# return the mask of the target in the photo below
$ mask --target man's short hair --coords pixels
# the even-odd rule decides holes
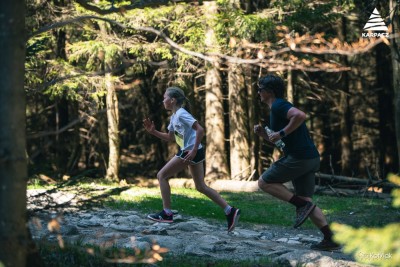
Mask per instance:
[[[283,80],[279,77],[274,75],[271,75],[269,74],[259,79],[258,84],[260,90],[270,90],[274,92],[276,98],[283,98],[284,94],[284,84]]]

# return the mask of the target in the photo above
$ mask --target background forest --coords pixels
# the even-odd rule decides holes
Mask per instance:
[[[398,150],[396,145],[395,94],[393,64],[396,62],[388,40],[361,37],[363,27],[375,7],[392,31],[393,2],[385,1],[331,0],[315,1],[253,1],[177,1],[164,5],[164,1],[148,1],[141,3],[125,1],[55,1],[28,0],[27,5],[26,27],[30,37],[27,44],[25,86],[27,97],[27,151],[29,158],[29,175],[44,174],[56,179],[85,172],[86,176],[103,177],[114,180],[130,178],[136,176],[155,177],[157,170],[175,151],[175,144],[167,144],[146,133],[141,122],[146,116],[155,121],[157,129],[166,130],[170,114],[160,105],[166,87],[176,85],[184,89],[191,102],[191,111],[206,130],[206,171],[209,178],[244,180],[255,179],[279,154],[253,135],[253,125],[259,123],[268,124],[269,113],[258,101],[256,80],[266,73],[275,73],[284,78],[287,88],[287,98],[308,114],[307,123],[321,156],[321,173],[379,179],[384,179],[388,172],[399,172]]]

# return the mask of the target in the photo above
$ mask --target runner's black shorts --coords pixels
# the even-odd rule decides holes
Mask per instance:
[[[198,149],[196,155],[191,162],[191,164],[197,164],[204,161],[205,159],[205,154],[204,147]],[[176,155],[176,157],[178,157],[182,159],[187,155],[189,151],[185,151],[180,149]]]
[[[261,178],[267,183],[285,183],[291,181],[295,189],[296,195],[307,197],[311,197],[314,193],[315,183],[315,172],[319,171],[320,163],[320,158],[302,159],[298,159],[293,157],[289,155],[282,158],[275,162],[262,174]]]

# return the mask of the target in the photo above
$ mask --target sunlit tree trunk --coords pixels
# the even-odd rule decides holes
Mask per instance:
[[[25,111],[24,74],[25,48],[25,2],[21,0],[13,1],[0,1],[0,56],[1,60],[0,69],[0,190],[0,265],[16,267],[24,267],[26,263],[26,246],[28,239],[26,224],[26,198],[27,170],[25,124],[26,124]]]
[[[253,132],[254,125],[259,123],[260,119],[260,112],[259,108],[260,106],[256,86],[257,82],[253,75],[253,66],[247,65],[243,66],[244,72],[243,70],[244,76],[245,86],[247,93],[248,121],[248,125],[249,143],[250,149],[249,153],[250,161],[251,166],[250,173],[252,179],[258,179],[259,175],[258,171],[260,164],[260,156],[259,154],[260,150],[260,146],[259,137]]]
[[[228,179],[229,175],[229,171],[227,161],[227,152],[225,146],[225,138],[224,133],[225,125],[224,120],[223,97],[221,85],[221,78],[218,69],[212,68],[206,72],[206,115],[205,119],[207,135],[206,142],[206,177],[211,178]]]
[[[206,108],[205,124],[206,128],[206,174],[207,178],[216,179],[214,178],[225,179],[229,179],[229,172],[227,160],[227,152],[225,148],[225,137],[224,133],[225,125],[224,121],[223,94],[220,73],[218,69],[219,65],[216,63],[214,64],[207,64],[207,69],[205,78],[206,96],[205,94]],[[206,45],[209,50],[214,52],[218,49],[218,45],[213,27],[213,22],[217,13],[217,6],[216,2],[205,2],[204,5],[206,20],[208,22],[208,26],[206,34]]]
[[[250,150],[248,129],[249,125],[249,121],[247,111],[246,89],[244,85],[244,78],[242,74],[242,69],[236,65],[232,65],[229,69],[228,79],[229,83],[229,107],[230,139],[230,156],[231,178],[235,180],[241,180],[248,179],[251,170],[250,159]]]
[[[117,181],[119,180],[118,176],[119,170],[120,148],[119,125],[119,120],[118,99],[116,94],[115,87],[113,83],[111,74],[107,73],[105,77],[106,81],[107,93],[106,99],[107,113],[108,131],[109,147],[109,155],[106,179]]]
[[[397,142],[397,148],[398,158],[400,158],[400,37],[391,39],[391,52],[392,56],[393,76],[394,99],[395,117],[396,136]],[[399,34],[400,32],[400,27],[399,23],[400,15],[399,16],[400,8],[397,3],[397,10],[393,12],[393,18],[391,19],[393,28],[392,33]],[[390,0],[390,10],[394,10],[396,4],[394,0]],[[400,159],[398,162],[398,167],[397,171],[400,171]]]
[[[104,79],[105,77],[105,85],[107,93],[106,99],[107,117],[107,123],[108,141],[109,151],[108,164],[105,178],[108,180],[118,181],[120,152],[119,120],[118,100],[116,92],[112,74],[113,64],[113,60],[112,55],[107,55],[107,49],[104,52],[104,69],[106,73]],[[101,34],[104,40],[108,40],[108,32],[106,26],[104,22],[100,22],[99,25]]]
[[[293,83],[293,77],[292,70],[290,69],[288,69],[287,78],[287,99],[289,102],[294,104],[294,100]]]

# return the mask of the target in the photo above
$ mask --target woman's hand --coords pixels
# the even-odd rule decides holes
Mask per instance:
[[[143,120],[143,125],[146,131],[152,134],[154,133],[155,129],[154,121],[152,121],[148,118],[147,118]]]
[[[198,148],[197,150],[197,148],[193,148],[192,150],[188,151],[188,152],[184,158],[185,159],[183,159],[185,163],[188,163],[192,162],[192,161],[195,157],[197,153]]]

